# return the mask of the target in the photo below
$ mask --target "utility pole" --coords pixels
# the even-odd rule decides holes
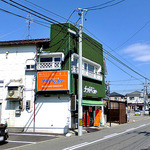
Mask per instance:
[[[110,94],[110,83],[109,85],[110,81],[106,81],[107,91],[107,95],[109,98]]]
[[[147,79],[145,78],[144,91],[144,110],[148,109],[149,104],[148,103],[148,94],[147,90],[148,84],[147,83]]]
[[[83,119],[83,114],[82,99],[83,96],[82,91],[82,40],[83,24],[83,12],[88,10],[79,8],[77,9],[81,12],[79,14],[81,18],[81,24],[79,26],[79,74],[78,78],[79,76],[78,80],[79,78],[78,87],[79,90],[78,91],[78,136],[82,136]]]

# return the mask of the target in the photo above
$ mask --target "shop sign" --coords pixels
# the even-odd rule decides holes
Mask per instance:
[[[37,91],[54,91],[69,90],[69,77],[68,73],[70,72],[67,71],[55,71],[51,72],[38,72],[37,75]]]
[[[89,87],[85,86],[84,89],[84,93],[86,93],[97,94],[97,89],[96,91],[94,87]]]

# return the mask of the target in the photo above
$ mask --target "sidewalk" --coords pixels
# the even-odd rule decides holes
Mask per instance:
[[[89,127],[83,127],[83,134],[94,132],[100,131],[104,129],[111,128],[122,124],[116,123],[111,123],[111,124],[110,126],[110,122],[107,122],[104,126],[94,127],[95,126]],[[150,116],[146,116],[142,114],[141,116],[135,116],[134,113],[130,113],[130,115],[129,122],[126,123],[134,123],[138,121],[143,120],[150,118]],[[78,129],[73,129],[75,130],[69,130],[69,132],[70,133],[66,134],[66,136],[77,135],[78,135]]]

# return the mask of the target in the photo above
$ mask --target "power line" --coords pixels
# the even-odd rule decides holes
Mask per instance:
[[[68,19],[53,12],[38,5],[34,3],[27,0],[23,0],[26,1],[28,3],[32,4],[32,5],[37,7],[38,8],[43,9],[45,11],[57,16],[65,20],[67,21],[65,22],[68,22],[73,14],[75,10],[74,10],[68,18]],[[74,22],[70,21],[71,22],[74,24]]]
[[[117,58],[111,54],[107,51],[105,50],[107,53],[108,55],[109,53],[109,57],[110,56],[117,61],[125,66],[129,69],[136,73],[137,74],[143,77],[143,78],[147,78],[145,77],[134,70],[133,69],[122,62]],[[15,7],[24,11],[29,12],[26,10],[22,9],[17,6],[7,2],[5,0],[1,0],[4,2]],[[13,1],[14,0],[9,0],[16,4],[25,8],[29,10],[31,10],[31,9],[28,8],[18,3]],[[32,10],[33,12],[34,12],[43,16],[52,20],[55,20],[53,19],[52,19],[46,16],[41,14],[42,13],[35,12],[37,11]],[[40,17],[37,15],[30,12],[28,13],[30,13],[40,18],[42,17]],[[49,21],[49,20],[46,19],[46,21]],[[45,20],[45,18],[42,18],[43,19]],[[50,22],[51,22],[52,21],[50,21]]]
[[[127,68],[133,72],[137,74],[143,78],[150,80],[150,79],[149,79],[136,71],[127,65],[117,58],[107,51],[108,50],[103,49],[103,52],[107,54],[112,58]],[[98,48],[102,48],[100,47],[99,46],[96,42],[90,42],[92,41],[88,38],[84,38],[87,40],[89,41],[87,42],[89,42]]]
[[[90,33],[92,35],[94,36],[92,37],[94,37],[99,41],[105,45],[112,51],[122,58],[123,60],[127,62],[131,65],[133,66],[132,64],[119,55],[119,54],[106,44],[102,41],[97,38],[97,37],[85,28],[84,29]],[[135,67],[138,71],[137,67],[134,66]],[[142,76],[145,78],[147,77]],[[106,51],[107,52],[109,53],[110,52]],[[127,66],[126,63],[125,65]],[[107,54],[108,53],[106,53],[106,54]]]
[[[101,6],[105,5],[114,1],[115,1],[117,0],[113,0],[106,2],[95,6],[84,8],[85,9],[89,9]]]
[[[119,4],[125,1],[126,0],[122,0],[113,4],[108,5],[103,7],[98,8],[88,9],[88,11],[98,10],[103,9],[105,8],[114,6]]]
[[[110,84],[110,85],[115,86],[123,86],[128,85],[132,86],[133,85],[133,86],[138,85],[142,85],[143,87],[143,84]]]
[[[5,3],[6,3],[21,10],[29,13],[39,18],[51,23],[55,23],[56,21],[57,24],[56,25],[62,28],[63,25],[63,27],[67,27],[67,28],[69,27],[64,24],[62,25],[63,24],[59,24],[61,23],[57,21],[44,15],[40,13],[38,13],[38,12],[26,7],[27,6],[24,6],[12,0],[9,0],[12,2],[22,7],[24,7],[22,8],[19,7],[11,3],[4,1],[6,0],[0,0],[3,1]],[[59,33],[58,32],[56,36],[61,32],[62,32],[62,29]],[[51,41],[55,39],[56,37],[53,37],[55,38],[51,40]],[[75,12],[73,10],[73,13],[71,15]],[[51,19],[53,21],[50,21]],[[27,10],[26,10],[25,9],[29,9]],[[23,8],[24,8],[25,8],[24,10]],[[29,12],[28,10],[30,10]],[[50,20],[48,20],[49,18]],[[54,20],[55,22],[53,22]],[[42,16],[44,17],[41,17]]]
[[[0,7],[0,11],[2,11],[10,14],[18,17],[21,18],[25,19],[25,20],[29,18],[27,18],[22,16],[14,13],[1,8]],[[44,25],[40,23],[36,20],[34,20],[34,22],[45,27],[50,28],[49,26]]]
[[[12,6],[17,8],[25,12],[29,13],[41,19],[45,20],[46,21],[50,22],[50,23],[54,23],[56,22],[59,23],[59,22],[40,13],[39,13],[29,8],[27,8],[26,6],[24,6],[12,0],[10,0],[12,2],[20,6],[23,7],[23,8],[21,8],[17,6],[4,0],[1,0],[3,2],[9,5],[13,6]],[[23,8],[25,8],[24,10]],[[30,11],[28,11],[29,9]],[[34,12],[33,14],[32,12]],[[46,17],[47,19],[45,19]],[[52,21],[50,21],[51,19]],[[43,16],[43,17],[40,16]],[[28,9],[26,10],[26,9]],[[31,11],[33,11],[31,12]],[[35,14],[35,13],[37,13]],[[39,15],[41,15],[39,16]],[[45,17],[43,18],[43,17]],[[38,15],[37,15],[38,14]],[[48,20],[49,19],[49,20]]]
[[[127,82],[131,81],[132,83],[133,80],[137,80],[137,79],[127,79],[123,80],[119,80],[109,81],[112,82],[123,82],[127,81]],[[144,78],[139,78],[138,80],[143,79]]]
[[[40,6],[34,3],[27,0],[23,0],[26,1],[28,3],[29,3],[41,9],[43,9],[43,10],[55,15],[65,20],[66,20],[68,19],[55,13]]]
[[[137,31],[129,38],[127,40],[117,47],[114,49],[117,49],[121,47],[125,44],[130,40],[143,29],[150,23],[150,20],[148,21]]]
[[[64,23],[63,25],[60,25],[60,22],[59,22],[49,17],[48,17],[32,9],[29,8],[27,7],[18,3],[12,0],[10,0],[12,2],[26,9],[23,9],[19,7],[8,2],[7,2],[5,0],[2,0],[4,2],[12,6],[16,7],[16,8],[21,9],[23,11],[27,12],[37,17],[39,17],[40,19],[44,19],[45,21],[51,22],[50,23],[54,23],[54,22],[52,22],[52,21],[55,21],[57,23],[56,25],[61,27],[62,28],[59,33],[57,33],[57,35],[53,39],[51,39],[51,41],[54,40],[59,35],[59,33],[61,33],[63,29],[62,26],[64,27],[67,27],[68,28],[68,26],[66,26]],[[69,17],[66,22],[68,22],[71,16],[72,16],[76,10],[73,11]],[[27,9],[30,10],[30,11],[24,10]],[[44,16],[43,17],[38,16],[38,15]],[[46,20],[49,19],[52,20],[52,21]],[[35,13],[31,13],[31,11]],[[48,18],[45,20],[45,18]],[[36,13],[36,14],[33,14]],[[35,15],[38,14],[38,15]],[[43,18],[43,17],[45,17]]]
[[[105,57],[101,54],[106,59],[122,71],[131,77],[134,78],[138,80],[138,79],[130,74],[117,65],[109,59],[107,57]],[[91,45],[88,43],[89,41],[87,42],[85,41],[86,44],[88,44],[90,47],[97,52],[97,50],[93,49],[93,47],[91,47]],[[104,49],[101,49],[102,52]],[[139,80],[140,82],[143,82]],[[93,43],[91,43],[92,45]],[[92,42],[90,41],[90,42]],[[86,39],[86,38],[85,38]]]

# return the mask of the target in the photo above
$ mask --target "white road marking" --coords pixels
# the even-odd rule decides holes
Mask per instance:
[[[71,147],[66,148],[63,150],[71,150],[79,148],[90,144],[87,142],[83,142],[85,143],[78,144]]]
[[[23,136],[21,135],[25,136],[23,135],[32,136],[42,136],[53,137],[57,137],[54,135],[42,134],[32,134],[20,133],[9,133],[9,135],[14,135]]]
[[[31,144],[36,144],[36,142],[24,141],[18,141],[6,140],[6,142],[11,143],[23,143],[26,144],[24,143]]]
[[[72,150],[83,147],[89,145],[90,145],[94,143],[102,141],[113,137],[116,136],[129,132],[137,129],[142,127],[150,125],[150,123],[146,124],[144,124],[135,128],[132,128],[128,129],[125,131],[118,133],[114,133],[103,137],[103,138],[90,142],[86,142],[82,143],[69,147],[68,147],[62,150]]]

